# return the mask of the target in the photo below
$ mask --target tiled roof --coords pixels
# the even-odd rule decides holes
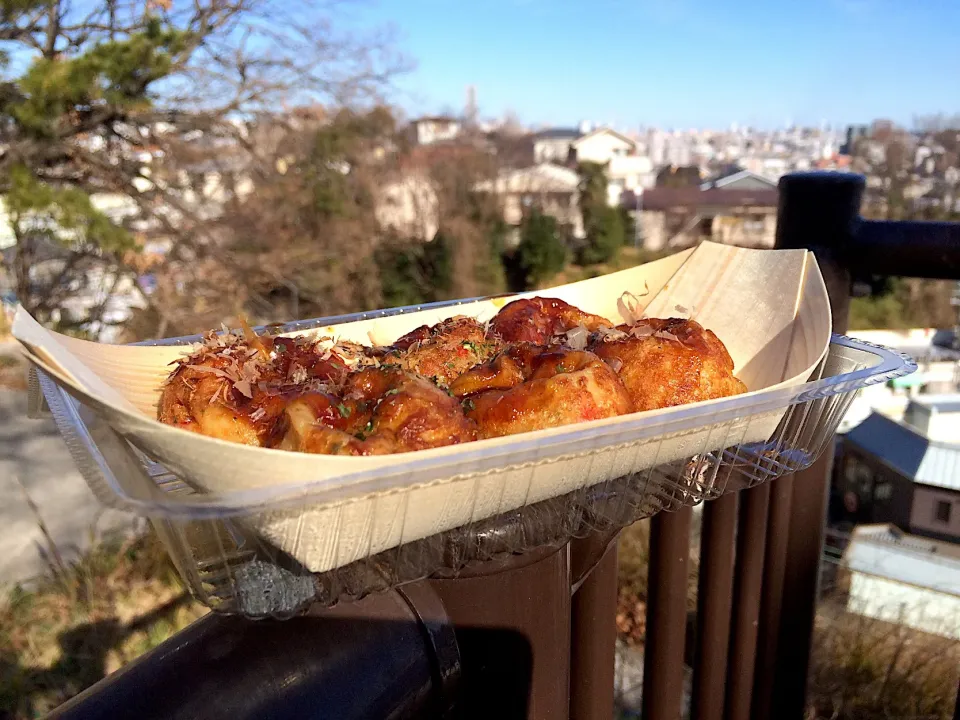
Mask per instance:
[[[657,187],[644,191],[642,197],[642,207],[646,210],[668,210],[674,208],[725,207],[750,206],[776,208],[778,201],[778,194],[776,190],[743,190],[714,188],[703,190],[698,187],[682,187],[678,188]]]
[[[960,492],[960,444],[933,441],[908,426],[878,413],[872,413],[867,419],[845,434],[845,441],[876,457],[916,482]]]

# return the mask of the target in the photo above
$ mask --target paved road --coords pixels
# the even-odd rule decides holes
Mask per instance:
[[[120,512],[102,509],[75,468],[69,453],[51,420],[31,420],[26,417],[26,393],[0,389],[0,584],[26,580],[43,573],[46,567],[40,551],[44,541],[35,516],[24,498],[22,484],[38,507],[41,515],[61,553],[68,557],[89,545],[91,538],[109,530],[133,526],[133,517]]]

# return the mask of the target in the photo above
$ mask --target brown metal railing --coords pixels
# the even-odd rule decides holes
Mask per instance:
[[[803,717],[832,459],[828,452],[808,470],[705,504],[701,551],[697,640],[691,714],[692,720],[799,719]],[[816,254],[830,295],[834,332],[846,332],[852,278],[879,275],[960,279],[960,223],[865,221],[859,215],[865,181],[861,176],[835,173],[805,173],[786,176],[781,180],[776,243],[777,248],[808,248]],[[645,720],[674,720],[679,717],[680,692],[676,681],[677,647],[682,647],[684,628],[660,602],[648,606],[645,664],[670,668],[647,673],[644,678]],[[655,519],[656,562],[650,565],[650,596],[673,597],[683,579],[662,563],[687,551],[689,521],[680,514],[665,514]]]

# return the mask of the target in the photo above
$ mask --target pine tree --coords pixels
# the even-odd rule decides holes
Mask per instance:
[[[279,147],[274,136],[254,132],[261,123],[276,129],[275,114],[288,98],[337,104],[372,96],[396,66],[393,58],[372,41],[334,35],[329,21],[307,0],[132,0],[128,2],[72,3],[68,0],[0,0],[0,58],[7,80],[0,84],[0,187],[15,243],[3,270],[21,302],[42,320],[53,321],[68,298],[94,276],[106,281],[105,298],[123,283],[136,292],[146,263],[139,250],[150,240],[167,248],[160,271],[172,292],[162,297],[140,291],[153,334],[182,329],[209,315],[224,317],[251,294],[231,291],[244,283],[230,253],[223,252],[222,208],[237,191],[242,173],[247,181],[276,180]],[[79,328],[97,329],[107,301],[69,320]],[[342,189],[334,182],[317,202],[340,203]],[[217,207],[206,195],[211,176],[219,180]],[[211,267],[215,276],[197,277]]]

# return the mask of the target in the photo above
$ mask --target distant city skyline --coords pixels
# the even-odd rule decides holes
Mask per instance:
[[[887,118],[910,128],[916,116],[960,111],[960,83],[956,79],[960,49],[952,34],[960,24],[960,3],[948,0],[909,4],[886,0],[812,0],[804,3],[774,4],[756,0],[637,0],[604,0],[588,5],[570,0],[490,0],[461,7],[449,0],[373,0],[353,11],[353,21],[365,28],[389,23],[397,32],[398,46],[417,66],[398,81],[400,105],[412,114],[463,111],[468,86],[474,86],[481,117],[500,117],[511,111],[524,123],[574,127],[582,120],[622,127],[653,126],[677,129],[729,128],[732,123],[763,129],[800,125],[817,128],[823,122],[835,127]]]

